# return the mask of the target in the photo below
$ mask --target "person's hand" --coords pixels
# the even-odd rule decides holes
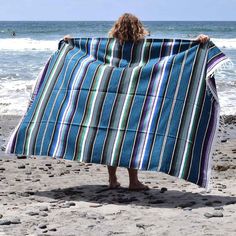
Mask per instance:
[[[209,36],[202,34],[201,34],[195,39],[201,43],[205,43],[210,39]]]
[[[64,37],[64,41],[67,42],[73,37],[70,35],[65,35]]]

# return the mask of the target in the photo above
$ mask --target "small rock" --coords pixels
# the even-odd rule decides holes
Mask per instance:
[[[213,215],[213,217],[223,217],[223,213],[221,212],[214,212]]]
[[[227,139],[222,139],[221,142],[223,143],[227,142]]]
[[[94,164],[90,163],[86,163],[85,166],[92,166]],[[82,163],[81,162],[81,164],[82,164]]]
[[[231,167],[229,166],[218,165],[213,168],[217,171],[226,171]]]
[[[27,193],[29,195],[34,195],[36,193],[33,191],[27,190],[29,191],[24,192]]]
[[[92,213],[90,214],[89,214],[85,217],[88,219],[94,219],[92,220],[100,219],[104,219],[104,216],[99,215]]]
[[[32,182],[39,182],[41,180],[37,178],[38,179],[33,179]]]
[[[62,208],[69,208],[70,207],[69,203],[66,203],[60,206]]]
[[[18,195],[24,197],[29,197],[30,196],[29,193],[25,192],[21,192],[23,193],[19,193]]]
[[[218,207],[214,207],[214,210],[223,210],[225,209],[221,206],[216,206]]]
[[[39,212],[39,215],[45,217],[49,215],[45,212]]]
[[[39,215],[39,212],[29,211],[25,213],[31,216]]]
[[[58,230],[56,228],[52,228],[48,230],[50,231],[54,231],[54,232]]]
[[[0,213],[0,219],[3,217],[2,213],[1,215]]]
[[[11,221],[9,220],[0,220],[0,225],[10,225],[11,223]]]
[[[24,164],[20,164],[19,166],[18,164],[18,169],[25,169],[25,165]]]
[[[69,202],[70,207],[71,206],[75,206],[76,204],[73,202]]]
[[[191,211],[193,209],[189,207],[186,207],[182,209],[185,211]]]
[[[216,212],[212,213],[205,213],[204,216],[208,218],[217,217],[223,217],[223,213],[221,212]]]
[[[38,228],[43,229],[47,228],[47,225],[43,223],[42,223],[38,225]]]
[[[89,207],[94,208],[102,207],[104,205],[102,204],[96,204],[94,205],[89,205]]]
[[[211,213],[206,213],[203,215],[207,218],[212,218],[213,217]]]
[[[21,223],[20,218],[16,217],[11,220],[11,224],[20,224]]]
[[[67,164],[66,167],[72,167],[72,165],[71,164]]]
[[[137,225],[136,223],[136,227],[144,229],[146,228],[144,224],[142,224],[138,223]]]
[[[41,206],[39,209],[39,211],[48,211],[48,207],[46,206]]]
[[[167,189],[168,188],[164,187],[162,189],[161,187],[160,193],[163,193],[167,191]]]
[[[18,156],[17,154],[17,159],[26,159],[28,157],[23,155],[24,156]]]
[[[0,171],[5,171],[5,168],[4,167],[0,167]]]

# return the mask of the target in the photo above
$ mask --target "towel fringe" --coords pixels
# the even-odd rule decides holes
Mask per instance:
[[[232,69],[234,65],[234,63],[229,58],[225,57],[222,61],[218,62],[214,67],[207,72],[207,77],[213,76],[212,75],[212,74],[217,73],[219,73],[223,71],[223,70]]]

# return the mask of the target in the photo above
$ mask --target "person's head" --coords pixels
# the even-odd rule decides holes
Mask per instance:
[[[110,31],[109,32],[109,37],[113,37],[116,38],[122,43],[125,41],[137,41],[144,38],[147,35],[149,35],[149,31],[145,29],[143,25],[139,19],[135,16],[134,15],[129,13],[126,13],[119,17],[119,18],[114,24]]]

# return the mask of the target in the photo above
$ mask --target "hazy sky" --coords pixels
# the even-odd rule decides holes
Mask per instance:
[[[79,20],[116,20],[118,16],[125,12],[130,12],[136,15],[142,20],[220,20],[236,20],[236,0],[0,0],[0,20]]]

